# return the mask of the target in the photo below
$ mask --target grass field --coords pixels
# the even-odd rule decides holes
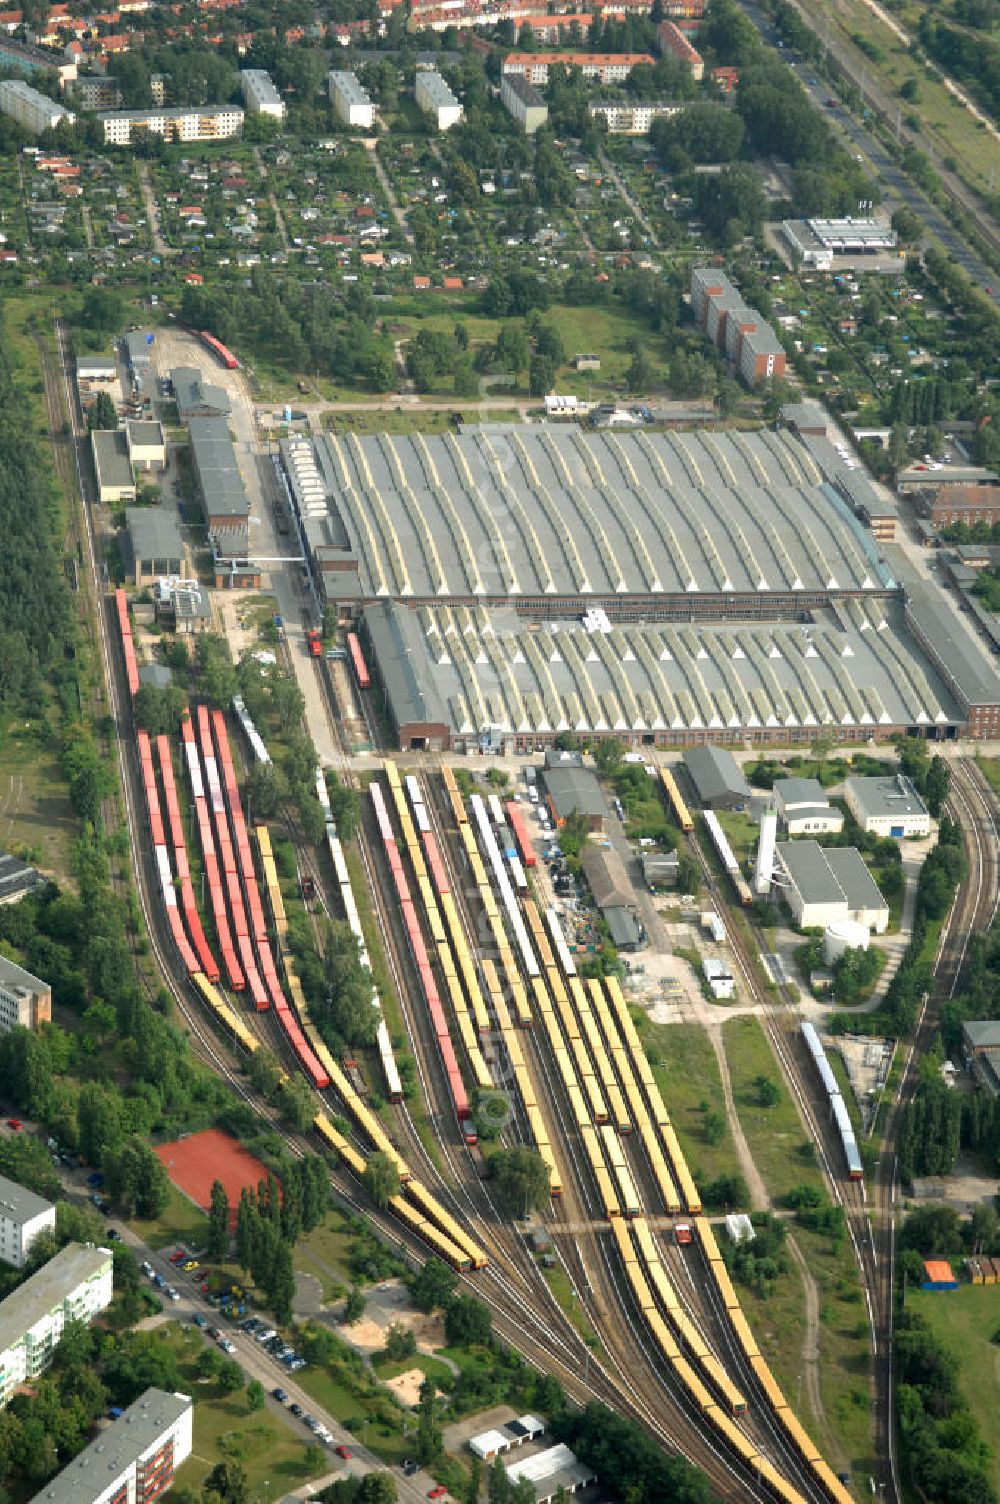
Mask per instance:
[[[772,1199],[779,1202],[794,1186],[807,1183],[822,1185],[819,1169],[797,1152],[807,1137],[767,1039],[756,1018],[739,1018],[724,1023],[722,1032],[736,1106],[748,1145]],[[755,1079],[764,1075],[778,1088],[779,1098],[775,1105],[766,1108],[759,1105]]]
[[[326,1290],[327,1283],[339,1285],[341,1294],[354,1281],[349,1266],[350,1248],[356,1237],[339,1213],[335,1211],[329,1213],[322,1224],[300,1239],[296,1246],[298,1254],[297,1266],[321,1279]],[[310,1258],[303,1256],[302,1250],[308,1250],[315,1258]]]
[[[21,736],[8,728],[0,741],[0,849],[18,854],[63,885],[67,882],[71,867],[71,850],[77,826],[55,751],[29,735]]]
[[[692,1173],[701,1172],[708,1179],[739,1173],[739,1164],[728,1126],[718,1144],[710,1144],[705,1140],[703,1103],[707,1103],[710,1110],[725,1115],[718,1061],[707,1034],[698,1024],[655,1024],[641,1017],[638,1027],[656,1079]]]
[[[793,1409],[836,1469],[847,1468],[860,1480],[872,1470],[871,1415],[868,1388],[868,1329],[863,1300],[857,1286],[857,1273],[846,1238],[834,1253],[828,1240],[798,1227],[788,1229],[804,1255],[820,1295],[820,1345],[819,1386],[829,1433],[812,1413],[802,1372],[804,1287],[794,1262],[766,1301],[741,1284],[739,1295],[760,1346]]]
[[[252,1413],[244,1392],[225,1396],[215,1383],[203,1383],[197,1376],[195,1363],[206,1343],[199,1332],[183,1330],[173,1323],[165,1331],[166,1339],[178,1358],[185,1391],[195,1400],[193,1453],[178,1472],[177,1484],[196,1491],[214,1466],[224,1459],[238,1460],[247,1471],[249,1497],[260,1504],[280,1498],[295,1487],[330,1470],[330,1462],[325,1456],[321,1466],[310,1470],[306,1465],[306,1444],[294,1435],[279,1415],[272,1414],[267,1408]]]
[[[149,1221],[133,1220],[130,1225],[138,1237],[149,1246],[155,1249],[161,1249],[173,1244],[181,1244],[190,1249],[204,1248],[207,1235],[208,1221],[206,1216],[186,1197],[171,1184],[168,1202],[165,1211],[158,1217]]]
[[[990,1340],[1000,1324],[1000,1286],[969,1286],[950,1292],[940,1293],[913,1291],[907,1292],[907,1306],[926,1320],[940,1341],[958,1360],[960,1388],[978,1422],[980,1435],[992,1448],[990,1471],[995,1489],[1000,1493],[1000,1447],[997,1443],[997,1417],[996,1398],[1000,1381],[1000,1348]]]
[[[559,1306],[569,1317],[586,1343],[597,1351],[600,1347],[596,1334],[586,1314],[582,1309],[564,1268],[558,1266],[544,1270],[544,1276]]]

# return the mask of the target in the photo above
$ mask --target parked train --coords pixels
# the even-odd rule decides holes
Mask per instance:
[[[811,1022],[806,1021],[801,1024],[801,1035],[815,1066],[828,1099],[841,1141],[849,1176],[853,1180],[860,1180],[863,1176],[863,1166],[857,1140],[847,1107],[815,1027]]]
[[[711,810],[703,810],[702,814],[713,844],[725,871],[732,883],[741,904],[746,907],[750,906],[753,900],[750,887],[742,875],[740,867],[716,814]]]
[[[239,360],[227,347],[207,330],[200,330],[198,336],[204,346],[213,353],[226,369],[235,370],[239,368]]]
[[[355,677],[359,688],[366,691],[372,684],[359,639],[355,633],[349,632],[346,638],[347,647]]]
[[[669,806],[680,828],[688,834],[694,830],[694,822],[690,812],[681,795],[673,773],[668,768],[662,768],[660,773],[661,781]]]

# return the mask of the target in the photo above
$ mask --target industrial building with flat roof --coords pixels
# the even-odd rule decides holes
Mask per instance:
[[[831,804],[820,782],[813,778],[792,777],[774,781],[772,792],[778,814],[789,835],[837,833],[843,829],[844,816],[841,810]]]
[[[95,429],[91,431],[91,446],[99,497],[103,505],[114,505],[134,501],[136,497],[136,482],[130,457],[127,433],[123,427],[115,430],[101,430]]]
[[[0,1260],[17,1268],[21,1268],[38,1237],[45,1233],[55,1233],[55,1209],[54,1205],[17,1182],[0,1175]]]
[[[775,849],[778,865],[775,888],[786,900],[795,922],[802,928],[824,927],[838,920],[852,919],[881,934],[888,925],[889,909],[860,853],[853,847],[822,848],[813,839],[777,843]]]
[[[898,838],[927,836],[930,831],[931,822],[929,812],[911,780],[902,773],[885,777],[848,777],[844,784],[845,801],[852,816],[863,831],[883,837]]]
[[[183,576],[186,572],[186,563],[179,521],[175,510],[162,505],[148,507],[130,508],[126,510],[127,550],[128,555],[126,566],[131,582],[139,589],[162,575]]]
[[[224,417],[229,415],[231,408],[229,396],[223,387],[205,380],[203,373],[196,367],[184,367],[171,368],[170,379],[180,419],[184,424],[194,417]]]
[[[34,1497],[30,1504],[151,1504],[173,1486],[176,1472],[192,1451],[193,1411],[191,1397],[150,1387],[128,1407]]]
[[[566,1444],[558,1444],[503,1466],[510,1483],[516,1485],[526,1480],[534,1487],[536,1504],[549,1504],[560,1492],[573,1493],[597,1481],[597,1474],[592,1467],[580,1461]]]
[[[88,1322],[110,1305],[113,1297],[112,1252],[108,1249],[70,1242],[0,1303],[0,1408],[5,1407],[20,1384],[35,1378],[47,1368],[68,1320]]]
[[[592,769],[583,766],[582,760],[578,754],[560,752],[552,747],[546,754],[546,762],[543,774],[550,812],[557,825],[561,825],[572,815],[583,816],[592,831],[600,831],[608,814],[606,802],[598,780]]]
[[[806,220],[787,220],[782,222],[781,233],[794,258],[803,265],[821,270],[832,269],[834,257],[857,257],[874,255],[897,248],[897,235],[888,223],[873,219],[845,219],[825,220],[815,218]]]

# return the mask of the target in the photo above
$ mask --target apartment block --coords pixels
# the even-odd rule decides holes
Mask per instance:
[[[704,61],[696,49],[673,20],[664,20],[657,26],[657,40],[660,52],[664,54],[670,53],[686,66],[696,81],[701,81],[704,75]]]
[[[0,1260],[16,1268],[22,1268],[35,1240],[44,1232],[55,1232],[55,1206],[16,1181],[0,1175]]]
[[[241,136],[245,116],[242,108],[225,105],[213,107],[116,111],[99,114],[97,118],[103,123],[105,144],[127,146],[144,136],[155,135],[172,142],[187,142],[231,139]]]
[[[442,76],[437,71],[418,69],[415,80],[415,95],[418,108],[435,117],[438,131],[445,131],[461,121],[463,113],[462,106]]]
[[[549,67],[556,65],[579,69],[584,77],[596,80],[603,84],[617,84],[625,81],[636,66],[655,66],[655,59],[649,54],[628,53],[608,54],[565,52],[511,53],[502,61],[502,75],[511,74],[520,75],[533,85],[544,86],[548,81]]]
[[[20,79],[7,79],[0,82],[0,111],[12,119],[25,130],[34,135],[56,127],[64,120],[72,124],[76,116],[67,109]]]
[[[99,1313],[109,1307],[113,1298],[112,1252],[108,1249],[71,1242],[0,1303],[0,1408],[5,1407],[19,1386],[39,1376],[48,1366],[68,1320],[80,1320],[89,1324]]]
[[[649,101],[599,101],[588,104],[588,117],[604,119],[609,134],[619,134],[637,136],[648,135],[654,120],[661,118],[668,118],[679,113],[683,106],[673,103]]]
[[[172,1487],[179,1467],[192,1452],[193,1408],[190,1397],[150,1387],[94,1439],[95,1440],[37,1494],[30,1504],[152,1504]]]
[[[505,74],[501,81],[501,102],[511,116],[522,128],[529,136],[546,123],[548,116],[548,106],[539,91],[522,76],[515,74]]]
[[[282,122],[286,114],[286,107],[268,72],[260,69],[245,69],[240,72],[241,89],[247,113],[265,115]]]
[[[369,95],[353,72],[334,70],[328,74],[328,90],[330,99],[338,119],[348,127],[372,129],[374,124],[374,105]]]

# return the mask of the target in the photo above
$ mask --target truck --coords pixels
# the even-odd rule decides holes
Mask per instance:
[[[318,658],[322,656],[322,645],[319,632],[314,629],[307,631],[306,638],[309,653],[313,658]]]

